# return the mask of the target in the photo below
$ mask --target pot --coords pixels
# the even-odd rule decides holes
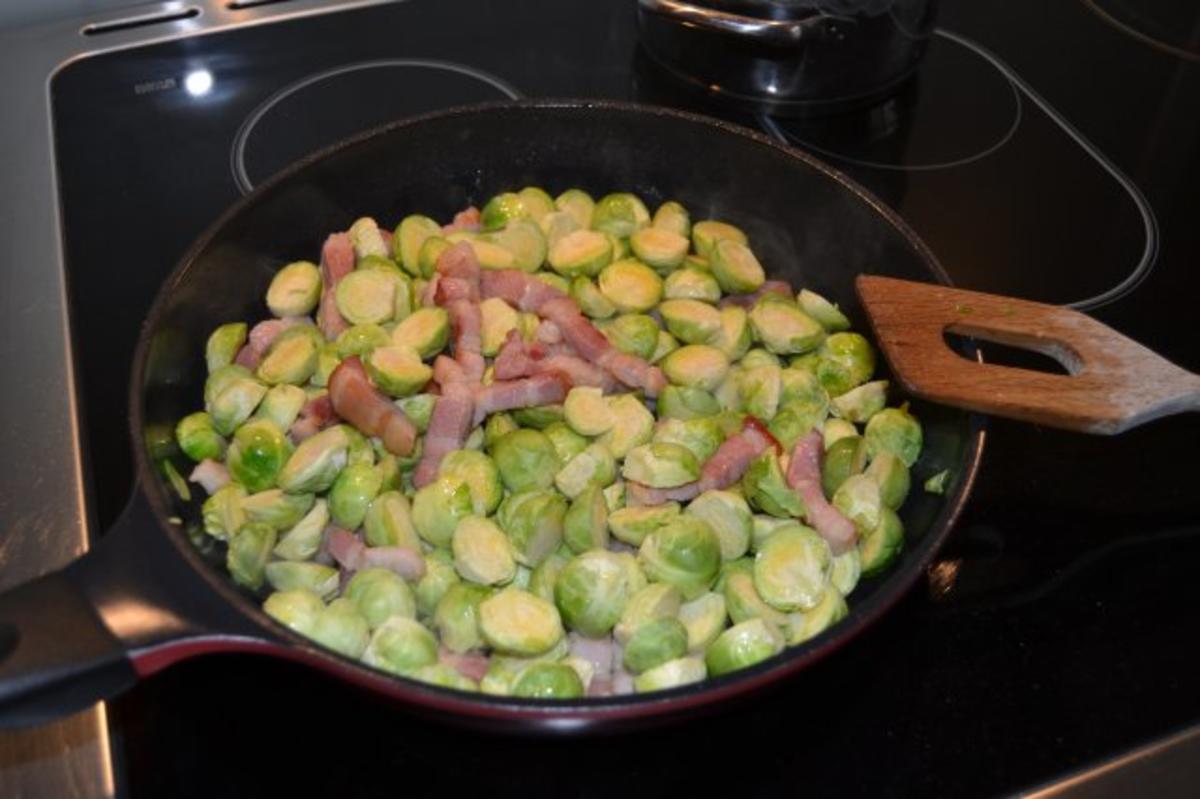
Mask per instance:
[[[680,81],[736,108],[785,116],[816,116],[868,106],[896,91],[915,71],[926,49],[936,13],[937,0],[638,0],[638,18],[642,47],[655,62]]]

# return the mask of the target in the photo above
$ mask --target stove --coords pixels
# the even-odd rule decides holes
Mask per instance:
[[[1084,309],[1185,367],[1200,370],[1200,339],[1190,329],[1200,285],[1200,10],[1182,1],[1079,0],[1054,4],[1017,4],[991,0],[944,5],[923,66],[898,94],[866,110],[818,119],[783,119],[724,108],[665,75],[638,48],[633,1],[531,0],[515,3],[433,0],[329,6],[301,0],[271,4],[169,4],[92,28],[87,42],[103,51],[58,68],[48,86],[65,295],[47,289],[51,336],[38,356],[74,365],[59,378],[66,401],[26,388],[5,403],[5,416],[36,413],[60,422],[60,462],[76,464],[26,499],[0,499],[6,532],[57,495],[59,513],[82,533],[97,534],[118,514],[133,484],[124,414],[129,364],[141,319],[163,277],[192,240],[230,203],[303,153],[388,120],[462,103],[518,97],[605,97],[680,106],[737,122],[819,155],[867,186],[902,215],[932,247],[957,285]],[[423,722],[298,666],[231,655],[190,662],[151,678],[107,709],[115,790],[130,795],[256,796],[294,790],[380,795],[409,790],[413,773],[433,774],[454,792],[672,795],[729,788],[751,796],[808,791],[854,795],[968,795],[1061,790],[1067,775],[1200,723],[1200,650],[1193,645],[1200,507],[1194,487],[1200,420],[1189,415],[1156,422],[1116,438],[1094,438],[998,420],[989,423],[984,465],[964,518],[919,588],[867,634],[779,690],[717,715],[660,731],[587,741],[499,739]],[[6,364],[25,364],[31,354],[3,351]],[[71,553],[68,541],[41,568]],[[9,341],[23,333],[10,316]],[[11,265],[4,278],[22,289]]]

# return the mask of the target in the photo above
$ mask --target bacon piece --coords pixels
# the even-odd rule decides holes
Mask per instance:
[[[459,381],[442,384],[442,394],[437,398],[424,439],[422,457],[413,474],[413,485],[419,488],[433,481],[436,477],[443,457],[450,452],[461,448],[471,428],[475,404],[470,383]]]
[[[453,336],[454,357],[469,380],[479,382],[486,367],[481,351],[481,334],[482,322],[479,304],[480,266],[472,248],[468,242],[461,242],[444,250],[438,260],[437,271],[440,278],[434,297],[436,302],[446,308],[450,317]]]
[[[353,270],[355,265],[355,255],[352,242],[348,233],[334,233],[327,238],[322,248],[321,262],[322,284],[322,293],[317,313],[317,325],[328,340],[333,340],[349,326],[336,307],[335,293],[338,282]]]
[[[632,480],[626,480],[625,486],[626,490],[627,504],[634,506],[659,505],[670,501],[683,502],[692,500],[701,493],[699,481],[695,481],[671,488],[654,488]]]
[[[251,370],[256,369],[263,357],[280,334],[291,327],[308,323],[306,317],[285,317],[276,319],[267,319],[256,324],[249,332],[246,344],[240,349],[235,358],[234,362]]]
[[[820,461],[823,455],[823,436],[815,429],[797,441],[792,452],[786,476],[787,482],[800,496],[806,508],[806,520],[826,541],[835,555],[846,552],[855,545],[858,535],[854,524],[826,500],[822,489],[821,482]]]
[[[325,528],[324,535],[324,544],[335,561],[345,570],[351,572],[359,570],[362,566],[362,561],[366,548],[365,544],[354,532],[335,525],[330,525]]]
[[[709,459],[702,465],[700,477],[697,481],[673,488],[657,489],[632,481],[626,481],[627,498],[633,505],[655,505],[670,501],[688,501],[708,490],[727,488],[740,480],[751,463],[772,445],[778,448],[778,443],[754,417],[747,416],[742,430],[725,440]]]
[[[436,297],[440,282],[440,275],[434,273],[420,295],[420,304],[425,307],[431,307],[436,305]]]
[[[439,648],[438,659],[440,663],[453,669],[462,675],[477,682],[481,680],[487,672],[490,664],[488,656],[478,653],[456,653],[443,646]]]
[[[360,360],[356,355],[343,360],[332,373],[329,380],[329,396],[334,412],[365,435],[381,437],[387,451],[400,456],[410,455],[414,447],[417,435],[417,429],[403,411],[371,385]]]
[[[443,387],[450,383],[467,382],[467,377],[462,368],[455,360],[445,355],[439,355],[435,360],[433,366],[433,381]]]
[[[754,306],[760,298],[768,294],[777,294],[789,299],[794,299],[791,287],[787,282],[775,280],[768,280],[752,293],[744,294],[730,295],[722,298],[719,303],[720,308],[735,306],[748,309]]]
[[[573,300],[563,296],[544,303],[540,308],[538,313],[556,324],[566,342],[583,358],[590,361],[599,362],[602,356],[615,350],[611,343],[581,312]]]
[[[199,484],[210,496],[222,487],[230,482],[231,477],[225,465],[221,462],[210,459],[203,459],[195,467],[189,476],[189,481]]]
[[[393,233],[390,231],[380,227],[378,231],[386,249],[386,253],[389,258],[394,257],[393,240]]]
[[[526,342],[517,331],[512,330],[493,363],[495,377],[499,380],[509,380],[552,372],[557,372],[563,375],[571,386],[589,386],[601,388],[605,393],[614,393],[622,387],[607,371],[575,356],[568,344],[547,344],[540,342]]]
[[[360,568],[382,568],[387,569],[410,581],[419,580],[425,574],[426,568],[424,558],[420,552],[409,547],[395,546],[381,546],[377,547],[364,547],[360,559]]]
[[[537,278],[518,270],[508,269],[506,270],[484,270],[480,276],[480,284],[481,294],[484,299],[499,297],[520,310],[528,312],[541,313],[540,309],[549,301],[557,299],[568,299],[566,294]]]
[[[550,344],[556,344],[562,342],[563,339],[561,331],[556,324],[548,320],[543,320],[539,325],[535,332],[535,336],[538,341]]]
[[[616,393],[624,388],[610,373],[577,357],[569,355],[553,355],[534,363],[534,374],[557,372],[566,378],[570,386],[583,386],[600,388],[606,394]]]
[[[570,386],[566,378],[559,372],[549,372],[531,377],[507,381],[498,381],[476,390],[474,400],[474,420],[477,425],[490,413],[519,408],[534,407],[563,401]]]
[[[634,388],[641,388],[649,397],[656,397],[667,385],[667,380],[659,368],[634,355],[612,348],[601,356],[597,362],[625,385]]]
[[[327,392],[309,400],[301,409],[296,419],[291,426],[288,431],[293,443],[298,443],[314,435],[337,420],[329,394]]]
[[[461,211],[454,216],[452,222],[442,227],[443,235],[460,231],[477,232],[481,229],[481,215],[479,209],[473,206],[469,206]]]

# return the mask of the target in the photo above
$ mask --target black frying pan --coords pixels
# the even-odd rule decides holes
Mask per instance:
[[[0,595],[0,727],[44,722],[86,707],[179,660],[209,652],[250,651],[299,660],[418,710],[477,724],[570,731],[673,718],[768,686],[827,656],[878,618],[916,581],[948,534],[965,500],[978,465],[983,437],[977,417],[939,406],[916,404],[915,411],[925,426],[925,450],[914,470],[914,484],[947,467],[953,476],[944,497],[915,490],[901,513],[907,532],[907,548],[889,573],[862,581],[849,599],[850,616],[820,636],[745,671],[662,693],[569,701],[526,701],[462,693],[398,678],[341,657],[275,623],[259,609],[259,598],[235,586],[224,571],[222,551],[200,531],[199,502],[183,503],[175,496],[148,452],[147,431],[165,429],[202,404],[205,338],[217,324],[265,317],[262,296],[280,263],[315,256],[324,237],[366,214],[390,223],[417,209],[442,218],[505,189],[537,184],[556,192],[575,185],[598,195],[614,190],[633,190],[652,207],[667,199],[678,199],[698,218],[726,218],[745,229],[770,274],[827,295],[848,311],[857,329],[866,329],[854,292],[854,275],[864,273],[946,282],[937,260],[905,224],[860,187],[813,158],[736,127],[676,111],[608,102],[536,102],[463,108],[392,124],[317,153],[278,175],[225,213],[194,245],[166,281],[143,326],[135,357],[129,402],[139,486],[120,520],[76,564]]]

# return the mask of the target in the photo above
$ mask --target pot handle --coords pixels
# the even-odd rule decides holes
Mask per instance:
[[[730,34],[779,46],[793,46],[811,37],[825,16],[820,14],[804,20],[774,20],[757,18],[700,6],[680,0],[638,0],[640,8],[645,12],[673,18],[679,21],[717,33]]]

